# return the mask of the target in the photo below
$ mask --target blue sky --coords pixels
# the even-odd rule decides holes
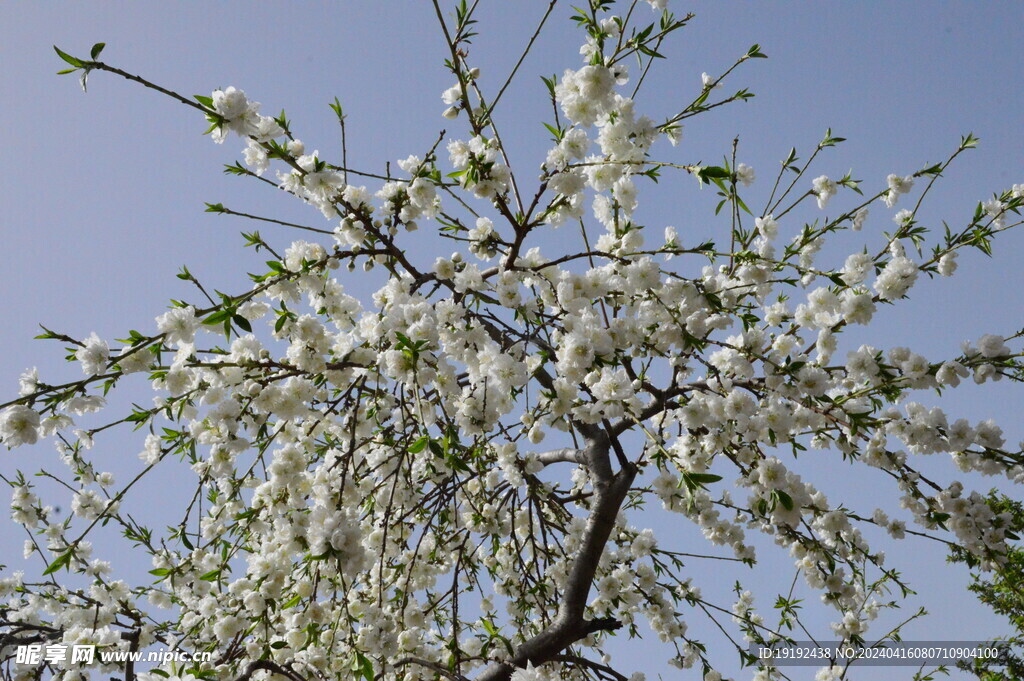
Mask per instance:
[[[0,217],[5,322],[0,329],[0,385],[13,395],[20,370],[38,365],[45,376],[75,377],[78,366],[61,366],[62,348],[31,340],[40,323],[75,336],[124,337],[129,327],[147,331],[170,298],[194,297],[175,275],[183,264],[212,287],[237,292],[264,259],[242,250],[238,232],[253,225],[203,213],[203,202],[323,227],[321,215],[254,183],[222,175],[219,167],[240,157],[236,138],[219,147],[200,135],[205,127],[195,112],[108,74],[94,73],[86,95],[72,78],[53,75],[61,66],[50,45],[84,56],[94,42],[107,42],[103,60],[190,96],[230,85],[242,88],[270,114],[286,108],[297,136],[329,158],[340,159],[340,135],[327,103],[338,95],[348,114],[348,151],[352,166],[375,171],[430,146],[443,126],[449,139],[463,133],[459,125],[441,118],[440,92],[452,83],[440,64],[444,51],[430,4],[403,0],[292,4],[12,3],[0,4],[0,23],[8,27],[0,52],[0,125],[9,134],[0,179],[6,206]],[[769,56],[738,69],[726,89],[751,88],[758,97],[697,119],[686,127],[680,148],[659,147],[658,153],[675,162],[717,162],[739,134],[739,159],[755,167],[759,179],[751,193],[768,192],[776,167],[791,146],[809,151],[827,128],[850,140],[824,156],[817,169],[834,177],[851,169],[868,186],[879,186],[890,171],[904,175],[948,156],[963,133],[974,131],[983,141],[941,180],[923,217],[933,225],[958,224],[991,192],[1024,181],[1019,27],[1024,19],[1024,3],[805,3],[673,2],[673,11],[698,15],[665,50],[669,62],[657,64],[637,102],[655,119],[682,107],[699,89],[701,72],[719,73],[756,41]],[[961,340],[1021,328],[1023,276],[1019,263],[1024,241],[1018,232],[1000,240],[995,258],[966,254],[956,278],[919,284],[912,301],[877,316],[870,337],[879,348],[906,344],[932,358],[955,354]],[[570,4],[561,2],[495,117],[524,177],[543,160],[549,108],[538,76],[577,66],[579,37],[568,18]],[[963,572],[935,564],[942,554],[917,545],[892,550],[937,616],[913,638],[966,639],[998,632],[992,620],[965,590]],[[470,61],[483,69],[482,86],[492,94],[514,63],[547,2],[483,0]],[[671,223],[684,235],[724,228],[712,219],[713,194],[684,176],[669,176],[640,195],[658,195],[644,215],[655,236]],[[945,401],[951,413],[976,420],[995,416],[1013,442],[1021,438],[1019,393],[1000,383]],[[880,207],[862,233],[845,240],[837,255],[859,249],[892,225]],[[50,449],[3,454],[2,471],[56,462]],[[833,491],[872,504],[870,481],[845,476]],[[138,445],[130,439],[104,456],[134,458]],[[0,525],[0,546],[21,546],[10,525]],[[662,659],[634,643],[625,650],[629,659]],[[285,245],[296,235],[260,228],[268,240]],[[370,290],[370,280],[345,282],[353,290]],[[660,664],[640,663],[647,672],[663,671]]]

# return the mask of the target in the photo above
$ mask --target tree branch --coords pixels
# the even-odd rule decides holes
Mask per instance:
[[[419,658],[415,657],[405,657],[395,662],[393,666],[398,667],[413,664],[425,667],[432,670],[453,681],[468,681],[466,677],[460,674],[454,673],[442,665]]]
[[[573,560],[568,579],[568,585],[562,597],[556,617],[550,626],[520,645],[510,661],[492,664],[477,677],[479,681],[508,681],[516,667],[524,667],[527,663],[540,664],[552,660],[569,646],[595,632],[615,630],[621,627],[621,622],[612,618],[584,620],[586,604],[599,562],[616,521],[617,515],[637,473],[637,468],[630,464],[612,475],[609,458],[610,441],[604,433],[598,433],[598,437],[588,438],[587,448],[582,453],[594,479],[595,499],[579,548]]]
[[[572,448],[563,448],[537,454],[537,460],[546,466],[556,463],[568,463],[585,464],[584,451]]]
[[[607,678],[611,678],[617,681],[628,681],[627,677],[609,666],[575,655],[557,655],[553,661],[566,662],[589,668],[595,671],[600,676]]]
[[[278,675],[284,676],[292,681],[306,681],[305,678],[278,664],[269,660],[254,660],[247,665],[245,669],[234,681],[248,681],[255,672],[262,670],[270,671]]]

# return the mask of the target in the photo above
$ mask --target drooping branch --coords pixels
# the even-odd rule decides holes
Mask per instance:
[[[592,670],[599,676],[603,678],[612,679],[616,681],[627,681],[627,677],[609,666],[575,655],[559,655],[554,658],[554,661],[571,663],[580,666],[586,667]]]
[[[408,665],[418,665],[429,669],[443,676],[451,681],[467,681],[467,677],[454,673],[442,665],[419,658],[415,657],[406,657],[399,660],[394,663],[394,667],[400,667]]]

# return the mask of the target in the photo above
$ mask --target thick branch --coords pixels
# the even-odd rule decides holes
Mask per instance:
[[[594,478],[595,498],[580,545],[570,568],[567,587],[562,597],[557,616],[550,626],[519,646],[510,662],[492,664],[478,676],[478,681],[508,681],[516,667],[524,667],[527,663],[540,664],[554,659],[569,646],[595,632],[613,630],[620,627],[621,623],[612,618],[584,621],[584,614],[589,594],[599,562],[616,521],[617,515],[637,473],[636,467],[631,464],[614,474],[610,473],[609,451],[610,445],[608,438],[602,432],[600,437],[588,441],[588,446],[582,453]]]
[[[131,654],[135,653],[138,649],[141,630],[135,630],[125,636],[129,642],[129,655],[126,661],[125,672],[125,681],[135,681],[136,677],[134,660]]]
[[[572,448],[562,448],[541,453],[537,455],[537,460],[546,466],[556,463],[569,463],[584,464],[585,462],[583,450]]]
[[[596,498],[578,551],[569,574],[568,583],[559,611],[558,619],[574,623],[581,622],[592,582],[599,562],[621,506],[638,470],[631,465],[617,473],[609,483],[595,482]]]

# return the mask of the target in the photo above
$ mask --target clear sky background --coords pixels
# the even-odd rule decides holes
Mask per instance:
[[[255,183],[222,175],[219,168],[240,158],[236,137],[219,147],[200,135],[206,126],[196,112],[109,74],[94,73],[84,95],[73,78],[53,75],[61,66],[50,45],[84,57],[94,42],[108,42],[103,60],[190,96],[234,84],[273,114],[286,107],[296,135],[324,156],[340,161],[340,136],[328,102],[338,95],[348,114],[348,159],[356,167],[380,172],[386,162],[425,152],[444,126],[449,139],[464,133],[460,124],[442,119],[440,92],[451,84],[433,12],[427,2],[365,0],[327,3],[5,3],[1,5],[0,127],[7,135],[0,172],[0,252],[4,253],[0,381],[3,394],[15,394],[18,373],[34,365],[50,378],[79,376],[78,366],[63,366],[61,347],[30,340],[41,323],[72,335],[122,338],[130,327],[149,332],[170,298],[196,298],[174,275],[184,263],[209,287],[238,292],[264,259],[242,249],[238,231],[254,225],[203,213],[203,202],[328,228],[319,213]],[[664,51],[671,59],[656,65],[639,98],[639,109],[657,120],[680,109],[699,92],[701,71],[717,75],[756,41],[769,56],[738,69],[723,92],[750,86],[757,98],[699,118],[686,127],[680,148],[655,147],[659,160],[718,162],[739,134],[739,159],[755,167],[759,179],[750,192],[764,202],[776,169],[791,145],[805,158],[828,126],[850,141],[824,155],[816,173],[837,177],[849,170],[869,188],[880,187],[889,172],[907,174],[946,157],[969,130],[983,141],[941,179],[922,218],[928,225],[963,225],[977,201],[1024,179],[1020,28],[1024,20],[1024,4],[1013,2],[959,3],[794,3],[673,2],[674,11],[698,14]],[[933,359],[957,354],[960,341],[1022,327],[1022,237],[1019,233],[999,239],[995,258],[965,252],[956,278],[918,284],[911,302],[878,314],[869,338],[879,348],[905,344]],[[522,178],[543,161],[550,109],[538,76],[578,67],[580,38],[563,0],[495,116]],[[967,640],[999,634],[1001,625],[966,593],[963,569],[942,565],[942,551],[920,543],[892,547],[890,561],[910,576],[934,616],[904,637]],[[469,61],[483,70],[481,84],[491,96],[510,70],[547,3],[536,0],[482,0],[478,36]],[[663,225],[674,224],[683,237],[725,232],[726,224],[712,218],[714,196],[688,177],[669,175],[640,196],[658,195],[641,216],[657,242]],[[1020,392],[1002,384],[967,389],[943,403],[952,414],[973,420],[996,417],[1013,443],[1022,437]],[[874,480],[824,462],[808,462],[830,496],[870,510],[876,503]],[[621,648],[634,667],[665,678],[690,678],[661,664],[668,651],[656,643],[632,643]],[[892,226],[888,211],[878,204],[864,232],[846,237],[835,258],[878,240]],[[1,470],[58,466],[51,448],[41,447],[2,455]],[[765,585],[759,602],[766,607],[778,589],[775,568],[790,576],[788,557],[773,563],[763,549],[766,566],[745,579]],[[133,470],[140,442],[129,438],[104,443],[111,470]],[[0,550],[12,567],[19,563],[21,536],[0,524]],[[707,592],[728,585],[710,565],[693,566]],[[853,678],[904,678],[903,670],[874,670]],[[275,244],[305,237],[259,228]],[[346,280],[350,291],[372,291],[374,280]],[[149,401],[147,389],[137,384],[132,399]]]

